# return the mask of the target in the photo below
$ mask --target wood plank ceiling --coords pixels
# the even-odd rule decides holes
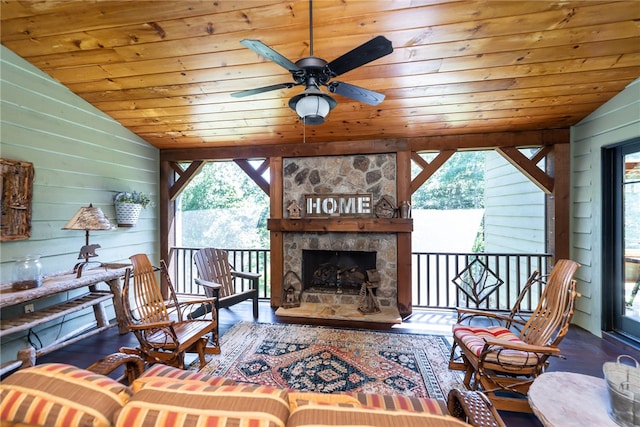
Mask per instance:
[[[68,87],[69,89],[160,149],[297,143],[406,138],[430,136],[479,134],[566,128],[578,122],[640,76],[640,3],[636,1],[572,1],[320,0],[313,2],[313,55],[330,61],[380,34],[391,40],[395,52],[334,79],[385,94],[387,98],[375,107],[333,94],[338,103],[322,126],[304,126],[288,105],[289,99],[304,90],[303,85],[242,98],[230,97],[232,92],[293,81],[288,71],[240,44],[241,39],[258,39],[292,61],[309,55],[309,2],[303,1],[250,0],[244,1],[1,1],[1,43]]]

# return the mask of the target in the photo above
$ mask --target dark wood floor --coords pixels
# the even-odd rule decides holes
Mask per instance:
[[[602,363],[609,361],[614,361],[619,354],[628,354],[640,361],[640,352],[634,348],[610,339],[601,339],[578,327],[572,327],[560,346],[565,359],[555,359],[551,361],[550,371],[569,371],[602,377]],[[40,357],[36,363],[59,362],[67,363],[82,367],[86,367],[103,357],[115,351],[122,346],[135,346],[136,342],[132,334],[119,335],[116,327]],[[416,311],[399,327],[392,330],[399,333],[448,334],[454,317],[448,312],[426,311]],[[230,309],[222,309],[220,316],[220,333],[222,334],[238,321],[253,321],[250,303],[241,303]],[[534,415],[500,412],[508,427],[538,427],[542,425]],[[274,311],[267,303],[261,302],[258,323],[281,323],[282,321],[275,316]]]

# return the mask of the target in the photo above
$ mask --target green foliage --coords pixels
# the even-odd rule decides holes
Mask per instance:
[[[265,225],[269,214],[269,204],[268,197],[234,162],[209,162],[190,183],[181,195],[181,209],[184,214],[182,233],[182,244],[186,246],[215,246],[229,248],[269,248],[269,233]]]
[[[477,151],[471,152],[460,152],[456,153],[412,195],[412,206],[416,209],[475,209],[484,207],[484,153]],[[415,167],[414,176],[419,172],[419,168]],[[424,155],[429,161],[428,156]]]
[[[130,203],[142,205],[143,209],[152,204],[151,201],[150,196],[144,193],[135,191],[133,192],[120,192],[114,196],[114,202],[119,203]]]

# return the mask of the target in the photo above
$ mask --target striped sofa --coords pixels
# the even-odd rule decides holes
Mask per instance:
[[[227,379],[157,364],[152,366],[127,385],[99,373],[65,364],[54,363],[34,366],[17,371],[0,383],[0,418],[2,426],[92,426],[96,427],[175,426],[301,427],[318,426],[429,426],[448,427],[473,425],[482,426],[504,426],[496,413],[489,405],[479,412],[477,406],[486,404],[475,392],[455,392],[450,395],[449,407],[439,400],[357,393],[342,393],[328,394],[301,392],[259,385],[239,384]]]

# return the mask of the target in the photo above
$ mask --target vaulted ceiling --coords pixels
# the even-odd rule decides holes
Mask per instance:
[[[380,34],[392,42],[394,52],[333,79],[382,93],[386,99],[375,107],[334,93],[337,104],[321,126],[304,126],[288,105],[289,99],[305,90],[301,85],[238,98],[230,96],[234,92],[294,81],[289,71],[239,43],[244,39],[259,40],[293,62],[310,55],[309,1],[246,0],[240,1],[1,1],[1,43],[152,144],[161,149],[321,142],[565,129],[581,120],[640,76],[640,4],[636,1],[569,1],[317,0],[313,2],[313,54],[329,62]]]

